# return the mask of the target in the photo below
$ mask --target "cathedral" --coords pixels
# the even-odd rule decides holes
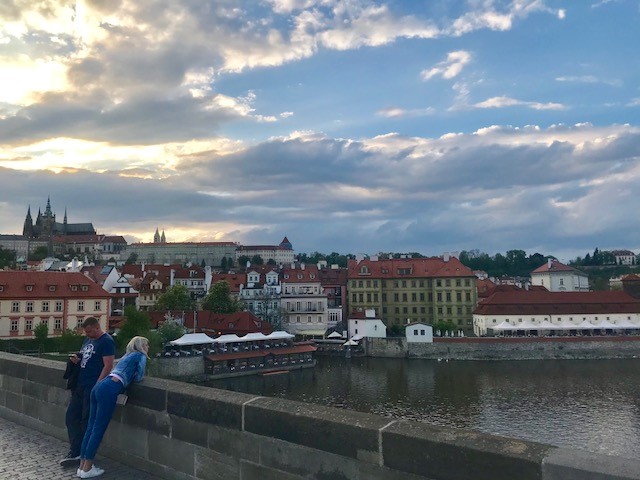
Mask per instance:
[[[56,221],[56,215],[52,211],[49,197],[43,214],[39,209],[35,224],[31,216],[30,205],[24,223],[23,232],[23,236],[27,238],[44,239],[55,236],[76,235],[95,235],[96,231],[91,223],[68,223],[66,208],[65,209],[64,219],[62,223]]]

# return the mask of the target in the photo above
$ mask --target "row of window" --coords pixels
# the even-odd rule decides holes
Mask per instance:
[[[497,324],[498,320],[494,318],[493,320],[492,318],[492,323]],[[535,323],[536,320],[535,317],[532,317],[531,320],[532,323]],[[595,316],[594,318],[595,322],[599,320],[599,316]],[[557,321],[560,322],[562,321],[562,317],[557,317]],[[518,318],[518,322],[521,323],[523,322],[523,318]],[[582,317],[582,321],[588,320],[587,319],[587,317]],[[608,315],[605,320],[610,321],[610,317]],[[573,317],[569,317],[569,321],[573,321],[574,319]],[[627,316],[627,320],[631,320],[631,316]],[[509,318],[506,318],[505,321],[509,322]]]
[[[433,293],[429,291],[427,295],[423,292],[418,293],[412,292],[411,294],[407,293],[393,293],[393,302],[409,302],[407,301],[415,302],[419,301],[424,303],[426,298],[429,302],[433,302]],[[365,297],[368,303],[372,302],[377,303],[379,300],[379,294],[376,292],[373,293],[369,292],[363,293],[352,293],[352,303],[361,303],[365,302]],[[452,292],[438,292],[436,294],[436,301],[441,303],[443,300],[447,302],[452,302],[453,297]],[[472,302],[472,297],[471,292],[460,292],[455,292],[456,302],[463,302],[463,293],[465,302]],[[382,303],[389,301],[387,293],[382,293]]]
[[[403,314],[413,313],[414,314],[420,313],[422,314],[426,313],[433,314],[434,310],[433,306],[429,306],[428,309],[424,306],[417,307],[415,306],[411,307],[411,311],[409,311],[409,307],[399,307],[395,306],[393,312],[393,313],[398,314],[402,313]],[[470,315],[472,310],[471,306],[463,307],[459,306],[455,308],[455,312],[457,315],[461,315],[465,314]],[[437,307],[437,311],[438,315],[442,315],[446,313],[448,315],[453,315],[454,311],[454,307],[448,306],[450,307]],[[387,307],[382,307],[382,315],[388,314],[390,309]]]
[[[302,316],[298,315],[295,318],[295,323],[302,323]],[[310,314],[306,317],[307,323],[311,323],[313,322],[313,318]],[[317,316],[316,319],[316,323],[323,323],[322,320],[322,316]],[[293,317],[285,317],[286,319],[289,323],[293,323]]]
[[[12,319],[10,323],[10,331],[15,332],[19,331],[20,320],[16,319]],[[33,319],[24,319],[24,327],[25,331],[33,331],[34,323]],[[53,321],[54,329],[57,330],[62,330],[62,318],[55,318]],[[80,328],[82,325],[83,319],[78,319],[76,324],[76,328]],[[49,326],[49,319],[43,319],[38,323],[42,323]]]
[[[13,301],[11,305],[11,313],[22,313],[22,301]],[[51,312],[51,301],[41,301],[40,312]],[[26,313],[34,312],[35,301],[26,301],[24,307]],[[53,304],[53,312],[63,312],[63,301],[55,301]],[[79,300],[77,303],[77,311],[85,311],[85,301]],[[94,303],[94,311],[100,311],[102,308],[102,301],[97,299]]]
[[[430,280],[389,280],[394,288],[406,288],[409,286],[413,288],[419,287],[424,289],[425,285],[430,289],[433,285],[433,281],[429,279]],[[454,279],[436,279],[435,282],[436,287],[450,287],[453,285],[460,287],[464,284],[465,287],[471,287],[471,278],[456,278]],[[378,288],[378,280],[373,280],[351,280],[349,285],[353,288]],[[382,279],[381,282],[382,287],[387,287],[387,280]]]

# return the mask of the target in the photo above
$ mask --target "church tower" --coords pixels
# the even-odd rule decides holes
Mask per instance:
[[[160,235],[157,227],[154,235],[154,239],[153,242],[156,243],[160,243]]]
[[[65,205],[65,210],[63,224],[63,235],[67,235],[67,228],[68,224],[67,219],[67,208]]]
[[[166,243],[166,239],[164,230],[163,229],[161,236],[161,243]]]
[[[30,205],[29,205],[27,214],[24,223],[23,229],[23,233],[22,235],[29,238],[34,237],[34,231],[33,222],[30,210]]]

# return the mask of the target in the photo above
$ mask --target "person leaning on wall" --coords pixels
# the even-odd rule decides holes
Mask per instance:
[[[59,462],[62,466],[77,466],[80,461],[80,451],[90,413],[90,392],[97,382],[105,378],[112,371],[115,355],[115,342],[109,334],[103,331],[98,320],[94,317],[89,317],[84,320],[82,325],[86,337],[79,352],[70,356],[69,362],[76,367],[68,368],[68,375],[75,378],[68,378],[68,386],[71,390],[71,398],[66,412],[65,419],[70,445],[69,453]]]
[[[85,435],[82,443],[80,455],[80,466],[77,471],[77,476],[81,478],[92,478],[103,474],[105,471],[92,463],[109,424],[116,406],[117,398],[133,381],[139,382],[143,379],[148,358],[149,342],[146,337],[136,336],[127,345],[125,354],[118,362],[116,366],[108,376],[96,384],[91,393],[90,415]]]

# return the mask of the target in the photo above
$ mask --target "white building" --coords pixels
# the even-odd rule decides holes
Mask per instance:
[[[246,274],[246,284],[240,285],[239,297],[244,303],[249,311],[261,319],[270,323],[280,329],[282,319],[281,308],[281,293],[282,289],[279,279],[278,272],[272,267],[254,267],[249,269]]]
[[[433,343],[433,327],[424,323],[416,322],[418,323],[412,323],[407,325],[405,330],[406,334],[406,338],[408,343]]]
[[[353,314],[348,320],[348,337],[357,339],[362,338],[369,337],[386,338],[386,326],[380,318],[376,318],[375,311],[374,309],[366,309],[363,315]]]
[[[565,265],[554,259],[549,259],[547,263],[538,268],[531,273],[531,283],[535,286],[542,286],[552,292],[589,292],[589,287],[588,276],[584,273],[572,267]]]
[[[615,258],[616,264],[621,265],[636,265],[636,257],[635,253],[629,250],[615,250],[611,252]]]
[[[621,291],[567,292],[551,292],[538,289],[530,290],[497,291],[479,304],[473,314],[474,333],[478,336],[492,335],[504,331],[525,331],[534,335],[542,333],[593,330],[591,331],[640,329],[640,301]]]
[[[290,333],[305,336],[324,336],[327,329],[336,325],[335,321],[329,321],[328,308],[328,298],[322,287],[318,269],[316,265],[306,266],[302,264],[298,266],[292,264],[290,268],[282,269],[281,307],[283,311],[283,328]]]
[[[242,256],[247,257],[250,259],[255,256],[259,256],[265,263],[271,260],[280,265],[287,265],[293,263],[295,254],[292,245],[285,236],[279,245],[252,245],[238,246],[236,249],[235,256],[237,263]]]

